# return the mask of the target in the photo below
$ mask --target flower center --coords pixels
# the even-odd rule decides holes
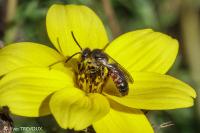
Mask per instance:
[[[87,93],[102,93],[103,89],[104,86],[107,81],[108,77],[108,69],[104,66],[100,64],[94,60],[90,59],[92,58],[88,58],[83,61],[78,62],[78,66],[77,81],[78,86]]]

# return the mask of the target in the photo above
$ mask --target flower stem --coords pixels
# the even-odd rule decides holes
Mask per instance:
[[[114,38],[121,34],[121,29],[119,23],[117,19],[113,8],[111,4],[110,0],[102,0],[103,7],[105,12],[106,17],[107,15],[109,25],[110,27]]]
[[[200,85],[200,60],[199,62],[200,56],[200,40],[199,35],[200,37],[200,30],[199,32],[200,26],[200,25],[198,9],[194,1],[185,0],[182,4],[181,17],[181,28],[183,36],[183,44],[185,48],[186,49],[184,49],[187,55],[187,59],[189,66],[192,78],[193,79],[197,94],[196,105],[196,113],[198,121],[199,124],[200,122],[200,104],[199,106],[200,98],[200,89],[199,91]],[[199,128],[198,130],[200,130]]]

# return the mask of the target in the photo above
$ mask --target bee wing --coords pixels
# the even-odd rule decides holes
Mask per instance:
[[[125,76],[126,79],[131,83],[135,82],[134,81],[132,77],[128,71],[122,66],[114,59],[110,56],[107,54],[106,54],[112,62],[116,63],[116,64],[120,70],[124,72]]]
[[[119,64],[117,64],[119,68],[119,69],[123,71],[127,80],[131,83],[135,82],[134,81],[132,77],[128,71],[122,66]]]

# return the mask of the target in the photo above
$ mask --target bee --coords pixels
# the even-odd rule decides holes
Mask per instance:
[[[71,59],[78,54],[81,54],[80,61],[78,64],[78,69],[79,73],[83,73],[87,83],[89,82],[87,78],[88,78],[88,76],[92,83],[88,86],[90,88],[89,92],[91,92],[92,87],[96,87],[91,85],[93,84],[97,84],[101,87],[105,84],[101,84],[99,85],[96,80],[100,77],[99,80],[105,82],[107,79],[107,77],[110,77],[113,81],[121,96],[123,96],[127,95],[129,90],[128,83],[129,82],[133,83],[133,79],[126,69],[125,69],[111,57],[107,54],[104,51],[108,45],[108,44],[102,49],[96,49],[92,50],[88,48],[82,49],[75,37],[73,32],[71,30],[71,34],[75,42],[79,48],[80,48],[81,52],[78,52],[69,57],[65,62],[66,63]],[[100,92],[103,90],[101,89],[100,88],[101,91],[95,91],[99,89],[94,89],[93,90],[93,92]],[[81,86],[82,89],[82,85],[79,81],[78,83],[80,87]],[[57,40],[59,45],[60,45],[58,40]]]
[[[13,129],[13,122],[12,117],[11,119],[9,112],[10,114],[9,109],[7,106],[3,106],[0,110],[0,133],[12,133]]]
[[[105,66],[108,70],[108,76],[112,79],[119,91],[122,96],[124,96],[128,94],[129,87],[128,86],[128,82],[129,80],[132,84],[133,82],[133,80],[129,73],[120,65],[112,58],[107,54],[100,49],[95,49],[91,51],[89,48],[87,48],[83,50],[81,58],[82,60],[83,61],[88,58],[90,58],[94,61],[97,66],[92,72],[94,73],[98,71],[98,68],[102,67],[100,66]],[[109,63],[109,59],[113,61],[115,63]]]

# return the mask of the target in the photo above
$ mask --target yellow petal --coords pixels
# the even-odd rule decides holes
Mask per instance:
[[[50,101],[50,107],[51,111],[59,125],[63,128],[68,128],[76,130],[81,130],[87,127],[104,116],[109,112],[109,104],[106,98],[100,94],[96,93],[86,95],[85,92],[82,91],[76,88],[67,88],[62,90],[55,93],[52,97]]]
[[[119,111],[112,109],[110,109],[110,112],[102,119],[94,123],[93,124],[94,130],[95,128],[96,133],[152,133],[154,132],[150,124],[144,114],[139,110],[135,110],[131,112],[125,112]]]
[[[67,86],[69,86],[67,87],[73,86],[73,79],[69,76],[64,73],[61,72],[53,69],[43,68],[37,68],[27,67],[25,68],[20,68],[16,70],[9,73],[0,80],[0,106],[4,106],[5,105],[9,106],[10,109],[12,113],[23,116],[28,116],[32,117],[44,115],[49,114],[50,112],[48,107],[50,95],[54,92]]]
[[[139,30],[127,33],[121,36],[116,39],[107,47],[106,52],[107,53],[112,57],[120,64],[130,71],[143,71],[154,72],[163,74],[167,72],[174,62],[177,55],[178,49],[178,41],[164,34],[157,32],[155,32],[149,29],[145,29],[143,30]]]
[[[133,84],[129,84],[129,91],[128,95],[123,97],[119,97],[107,95],[110,98],[117,102],[129,107],[140,109],[154,110],[173,109],[180,108],[189,107],[193,105],[193,98],[196,97],[196,93],[193,88],[183,82],[172,77],[171,76],[154,73],[133,72],[134,83]]]
[[[48,66],[48,65],[58,61],[59,60],[63,60],[63,57],[60,55],[54,50],[44,45],[28,42],[22,42],[20,43],[12,44],[0,49],[0,76],[9,72],[10,71],[14,70],[14,69],[26,66]]]
[[[47,30],[50,39],[56,48],[62,53],[66,56],[72,55],[76,52],[80,51],[80,49],[75,42],[72,36],[71,32],[73,32],[76,39],[83,49],[87,47],[92,48],[101,48],[107,44],[108,40],[104,27],[101,21],[98,17],[92,10],[85,6],[75,5],[60,5],[56,4],[52,6],[51,6],[47,14],[46,20]]]

